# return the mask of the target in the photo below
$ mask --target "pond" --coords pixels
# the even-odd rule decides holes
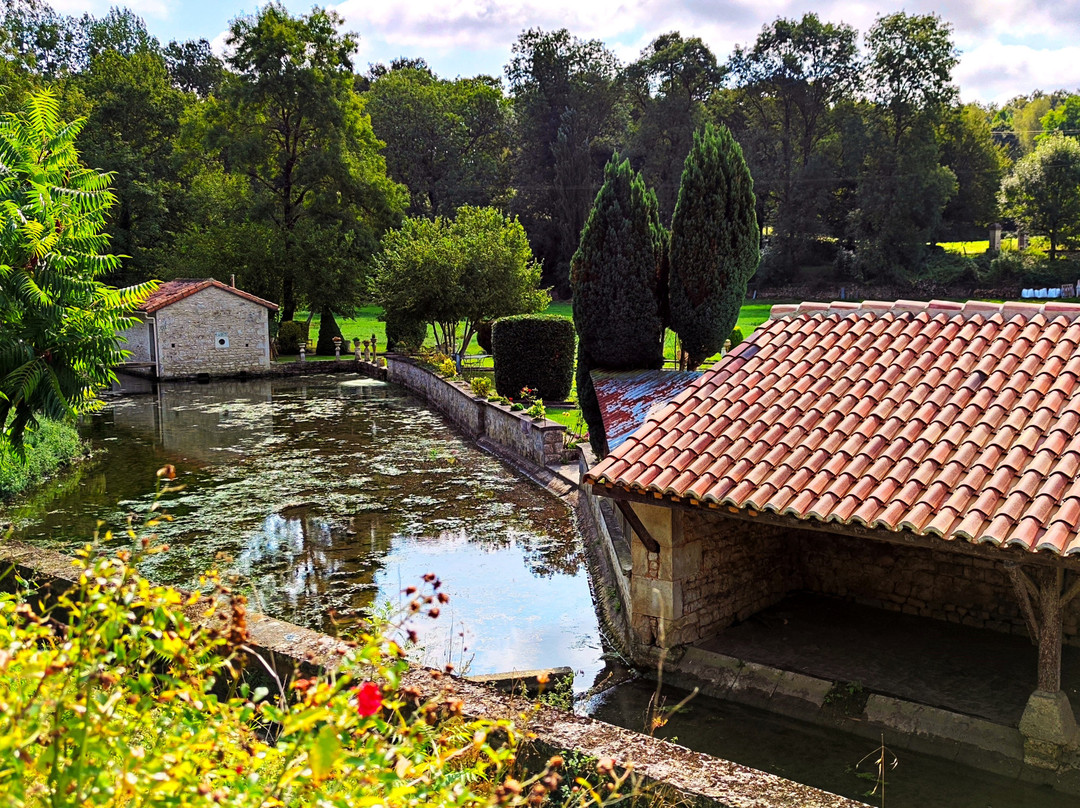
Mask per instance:
[[[233,575],[259,611],[328,633],[346,633],[369,608],[397,608],[405,599],[400,592],[430,571],[438,575],[451,599],[438,618],[415,621],[426,662],[477,674],[566,665],[575,668],[577,689],[589,688],[603,665],[596,619],[578,537],[564,503],[471,445],[436,414],[397,386],[362,377],[321,375],[298,378],[159,385],[151,394],[118,398],[83,424],[95,456],[78,470],[7,510],[18,540],[69,551],[89,541],[100,518],[117,533],[105,545],[128,546],[124,529],[129,515],[138,523],[153,503],[157,468],[173,463],[184,489],[165,498],[174,520],[154,528],[170,551],[144,560],[140,567],[156,582],[190,587],[208,567]]]

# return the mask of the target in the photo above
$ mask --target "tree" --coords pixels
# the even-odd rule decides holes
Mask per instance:
[[[37,425],[39,415],[56,420],[100,407],[97,393],[116,379],[112,368],[123,359],[117,334],[133,324],[128,315],[152,289],[147,285],[120,290],[105,287],[98,279],[117,266],[117,257],[103,253],[109,242],[104,230],[106,213],[114,200],[107,175],[81,166],[74,142],[86,120],[62,123],[55,94],[39,91],[30,96],[21,112],[0,116],[0,420],[6,440],[19,450],[26,430]]]
[[[603,176],[603,168],[625,128],[624,94],[619,83],[619,60],[599,40],[578,40],[565,29],[549,32],[533,29],[522,33],[513,47],[513,56],[506,68],[515,113],[517,146],[513,157],[515,194],[512,205],[526,226],[533,249],[543,265],[546,282],[566,291],[570,260],[578,244],[581,231]]]
[[[1036,141],[1039,142],[1052,136],[1054,132],[1060,132],[1065,135],[1080,139],[1080,95],[1070,95],[1059,105],[1045,113],[1040,120],[1043,133],[1036,136]]]
[[[678,335],[689,358],[688,366],[695,369],[704,359],[720,350],[736,324],[740,307],[745,297],[747,283],[757,267],[760,257],[753,182],[739,147],[726,127],[715,128],[708,124],[703,131],[695,135],[694,145],[686,160],[671,231],[668,293],[671,327]]]
[[[658,36],[624,72],[623,77],[634,98],[636,120],[626,153],[633,164],[639,166],[646,183],[656,191],[661,219],[668,221],[673,212],[678,192],[678,180],[695,131],[707,119],[706,102],[721,86],[725,72],[710,49],[697,36],[686,40],[677,31]]]
[[[163,51],[169,74],[174,86],[184,92],[191,93],[203,98],[217,92],[224,78],[224,63],[212,51],[210,43],[206,39],[170,42]]]
[[[822,177],[820,144],[832,129],[830,122],[833,106],[859,88],[862,63],[857,51],[857,31],[845,24],[822,23],[815,13],[807,13],[799,20],[779,19],[763,28],[752,48],[737,47],[728,66],[739,84],[741,100],[760,129],[768,133],[772,143],[774,169],[758,187],[759,194],[765,193],[771,200],[774,262],[785,276],[793,273],[807,242],[825,228],[822,220],[823,200],[836,187],[827,173]]]
[[[997,195],[1006,163],[1003,149],[995,143],[987,111],[975,104],[966,104],[950,110],[941,129],[941,162],[956,175],[957,193],[948,203],[943,212],[943,220],[962,234],[964,229],[982,228],[997,220],[998,214]]]
[[[649,368],[662,366],[664,325],[662,268],[666,234],[660,223],[655,195],[628,163],[615,154],[605,169],[605,179],[587,219],[572,263],[573,315],[581,346],[597,367],[613,370]]]
[[[1024,224],[1031,233],[1046,235],[1050,243],[1049,259],[1054,260],[1059,245],[1076,233],[1080,222],[1080,142],[1058,132],[1040,142],[1033,153],[1022,158],[1002,184],[1001,201],[1006,213]]]
[[[223,166],[248,178],[256,194],[254,216],[265,216],[279,233],[281,252],[276,269],[283,320],[292,319],[297,307],[299,278],[320,276],[323,264],[317,251],[299,250],[298,231],[302,223],[331,226],[325,238],[308,242],[329,246],[334,227],[344,223],[362,236],[356,242],[375,246],[381,233],[396,222],[404,201],[404,191],[386,176],[385,164],[361,100],[353,90],[352,56],[357,48],[354,35],[338,31],[342,19],[333,12],[317,8],[304,17],[291,17],[283,6],[272,3],[261,8],[256,15],[233,20],[226,42],[232,50],[228,60],[236,74],[229,77],[220,91],[222,102],[206,104],[206,144],[216,149]],[[362,271],[366,261],[357,261],[356,271]]]
[[[386,233],[377,262],[375,284],[380,304],[384,307],[388,321],[431,323],[446,353],[464,356],[480,323],[504,316],[542,311],[548,305],[551,296],[539,289],[540,265],[534,260],[522,224],[495,209],[464,206],[453,219],[409,217],[400,229]]]
[[[957,62],[957,52],[951,41],[951,28],[935,15],[909,15],[902,12],[879,17],[865,38],[870,53],[866,74],[866,88],[873,104],[867,122],[867,149],[859,177],[848,235],[857,242],[861,278],[893,281],[916,274],[925,260],[928,242],[938,237],[944,207],[956,192],[956,175],[942,165],[935,132],[957,90],[951,83],[951,71]]]
[[[373,81],[365,96],[375,134],[387,144],[385,151],[388,173],[408,187],[411,195],[410,215],[452,215],[461,205],[488,205],[508,197],[508,169],[504,156],[510,144],[510,109],[497,80],[484,76],[450,81],[439,79],[426,69],[404,67],[385,71]]]
[[[866,37],[869,59],[866,69],[866,87],[870,98],[888,115],[893,145],[898,146],[901,140],[921,116],[928,115],[935,120],[957,94],[952,81],[952,71],[958,62],[958,53],[951,39],[951,26],[936,15],[911,15],[900,11],[877,18]]]
[[[174,147],[187,101],[183,93],[172,85],[163,56],[150,50],[136,50],[127,56],[109,48],[92,57],[87,70],[72,80],[90,103],[87,126],[81,141],[84,158],[89,164],[114,173],[114,190],[118,199],[109,218],[113,249],[125,257],[118,275],[107,280],[114,283],[142,282],[155,276],[164,255],[170,251],[184,200]]]

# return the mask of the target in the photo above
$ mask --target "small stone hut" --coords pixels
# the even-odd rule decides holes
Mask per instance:
[[[203,279],[178,279],[161,284],[136,311],[139,323],[121,334],[126,343],[123,347],[132,353],[125,363],[125,368],[149,371],[155,378],[164,379],[235,375],[270,367],[269,315],[278,309],[277,305],[214,279]]]
[[[613,498],[633,532],[630,619],[633,640],[645,647],[694,645],[799,591],[1000,632],[1027,633],[1038,649],[1037,685],[1020,723],[1028,762],[1054,768],[1059,751],[1077,744],[1075,716],[1061,684],[1062,645],[1080,642],[1080,305],[1048,302],[1044,305],[897,301],[773,306],[770,320],[647,420],[582,478],[595,494]]]

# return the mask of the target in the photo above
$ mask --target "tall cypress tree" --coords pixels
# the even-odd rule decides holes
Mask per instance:
[[[574,322],[579,336],[578,367],[578,395],[596,452],[601,453],[605,444],[602,420],[587,372],[595,368],[614,370],[662,367],[663,359],[663,257],[666,235],[660,223],[656,198],[628,162],[614,155],[605,168],[605,179],[582,231],[580,242],[571,264]]]
[[[671,226],[668,298],[670,326],[679,336],[692,368],[720,350],[736,324],[747,286],[760,260],[759,239],[752,179],[739,146],[726,127],[707,124],[704,130],[695,134],[694,145],[685,161],[678,198]]]

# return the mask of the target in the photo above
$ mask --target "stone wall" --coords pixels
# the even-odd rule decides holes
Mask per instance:
[[[681,510],[634,504],[635,511],[662,548],[659,554],[649,553],[639,541],[633,541],[633,628],[639,642],[657,645],[662,621],[666,644],[695,643],[774,604],[794,592],[809,591],[876,607],[968,626],[1024,635],[1028,631],[1003,563],[971,556],[815,531],[794,529],[732,518],[707,510]],[[1063,630],[1066,644],[1080,645],[1080,599],[1066,607]]]
[[[694,643],[777,602],[802,585],[798,561],[790,551],[791,540],[770,526],[726,519],[715,525],[713,514],[634,503],[634,511],[660,547],[659,553],[649,552],[641,541],[632,541],[633,572],[631,577],[632,625],[637,641],[650,645],[673,645]]]
[[[561,462],[564,447],[565,427],[547,419],[533,419],[522,412],[512,411],[508,407],[474,396],[468,385],[447,380],[405,357],[387,355],[387,380],[401,385],[422,396],[452,422],[474,438],[486,438],[514,455],[541,466]]]
[[[143,320],[138,322],[127,330],[120,332],[119,336],[123,342],[121,348],[132,353],[125,361],[137,363],[150,363],[154,361],[150,348],[149,323]]]
[[[156,312],[158,349],[160,360],[159,378],[193,377],[202,374],[214,376],[229,375],[258,370],[269,366],[268,309],[217,287],[208,287]],[[219,337],[227,341],[227,347],[219,347]]]

